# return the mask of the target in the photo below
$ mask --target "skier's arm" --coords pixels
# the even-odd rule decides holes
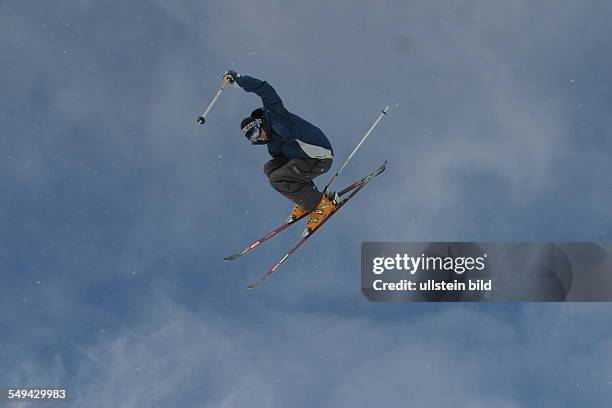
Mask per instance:
[[[259,96],[262,100],[264,107],[279,115],[284,116],[288,114],[288,112],[284,106],[282,101],[272,86],[267,82],[245,75],[241,75],[237,74],[235,77],[236,83],[247,92],[252,92]]]

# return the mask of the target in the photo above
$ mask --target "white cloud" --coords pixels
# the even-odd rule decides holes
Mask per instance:
[[[337,407],[409,404],[419,406],[518,407],[537,394],[536,390],[571,386],[574,378],[579,378],[592,406],[600,406],[612,391],[607,384],[610,332],[596,336],[590,348],[581,348],[586,340],[575,330],[577,310],[589,322],[595,322],[606,314],[605,307],[553,307],[529,306],[517,315],[506,318],[497,315],[494,304],[486,312],[468,308],[457,309],[445,308],[406,320],[374,320],[370,318],[343,318],[330,314],[287,314],[269,311],[260,321],[244,322],[239,319],[219,320],[210,312],[194,314],[179,307],[166,304],[151,320],[90,348],[84,353],[75,387],[76,403],[91,406],[154,407],[180,404],[185,401],[204,407],[214,406],[235,407],[333,406]],[[546,395],[543,406],[566,405],[564,393]],[[555,335],[553,339],[538,335],[545,332]],[[522,389],[524,381],[529,382],[529,389]],[[562,373],[563,367],[571,368],[571,372]]]

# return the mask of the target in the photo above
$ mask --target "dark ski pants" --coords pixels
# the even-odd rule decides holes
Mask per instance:
[[[313,179],[320,175],[325,173],[331,168],[333,159],[288,159],[284,157],[277,157],[267,162],[264,166],[264,172],[273,188],[295,203],[300,205],[309,211],[314,210],[322,198],[322,194],[314,184]]]

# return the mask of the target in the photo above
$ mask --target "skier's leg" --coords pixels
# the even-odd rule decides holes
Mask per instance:
[[[263,170],[267,177],[270,177],[270,174],[277,170],[288,163],[289,159],[283,156],[281,156],[272,159],[265,163]]]
[[[303,233],[304,238],[324,222],[325,219],[333,213],[337,206],[337,194],[326,192],[325,194],[319,193],[318,198],[318,202],[314,205],[307,223],[306,228]],[[322,174],[328,171],[331,167],[331,158],[328,162],[318,163],[313,170],[315,174],[318,173]]]
[[[333,161],[333,159],[323,159],[319,160],[316,160],[311,170],[311,174],[313,175],[313,179],[318,176],[323,174],[329,171],[332,165]]]
[[[269,180],[273,188],[288,198],[308,211],[312,211],[321,200],[322,194],[313,183],[313,179],[331,169],[332,159],[321,160],[315,159],[292,159],[285,165],[277,169],[269,175]]]

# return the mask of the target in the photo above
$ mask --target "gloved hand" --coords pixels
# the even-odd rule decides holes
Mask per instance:
[[[225,72],[223,78],[224,81],[230,84],[235,84],[236,80],[236,79],[239,75],[238,73],[234,71],[229,70]]]

